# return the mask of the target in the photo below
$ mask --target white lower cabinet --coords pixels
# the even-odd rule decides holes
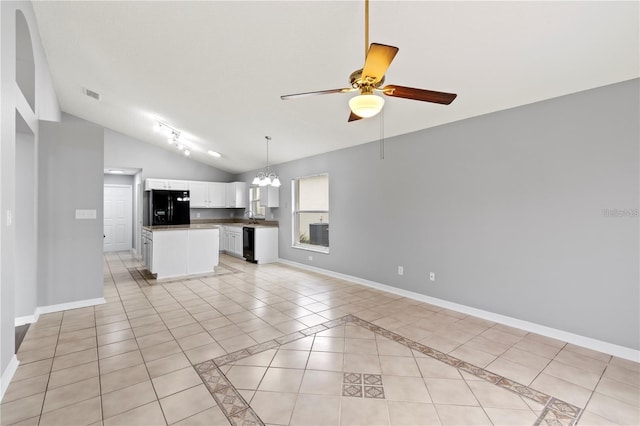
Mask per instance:
[[[240,227],[240,232],[234,233],[232,235],[232,242],[230,245],[230,251],[237,256],[242,257],[243,255],[243,239],[242,230]]]
[[[258,264],[277,262],[278,258],[278,227],[255,226],[254,237],[254,258]],[[220,239],[220,250],[230,255],[243,258],[243,226],[235,226],[225,225],[220,227],[221,234]]]
[[[213,272],[219,261],[218,248],[219,239],[218,235],[219,229],[214,228],[210,229],[178,229],[153,231],[143,230],[147,232],[147,244],[143,250],[143,258],[145,258],[145,265],[150,272],[157,275],[159,279],[209,273]]]
[[[257,263],[260,264],[277,262],[278,258],[278,227],[256,227],[254,237],[254,256]]]
[[[222,251],[226,252],[228,254],[238,257],[243,257],[243,241],[242,226],[222,226],[223,231],[223,247]]]
[[[189,274],[198,274],[207,273],[213,271],[215,265],[219,264],[219,251],[217,245],[219,239],[218,235],[219,229],[209,229],[205,230],[189,230],[188,249],[188,265],[187,269]]]

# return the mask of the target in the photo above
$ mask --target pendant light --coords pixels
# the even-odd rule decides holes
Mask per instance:
[[[276,173],[270,172],[269,167],[269,142],[272,138],[269,136],[265,136],[267,143],[266,152],[267,164],[266,171],[257,173],[252,182],[252,185],[257,185],[261,187],[267,186],[280,187],[281,183]]]

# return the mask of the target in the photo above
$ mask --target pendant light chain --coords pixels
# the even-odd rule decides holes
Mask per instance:
[[[266,171],[267,177],[269,174],[269,142],[271,138],[270,136],[265,136],[266,141],[266,151],[267,167]]]

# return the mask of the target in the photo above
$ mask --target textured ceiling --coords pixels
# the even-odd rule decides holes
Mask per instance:
[[[271,135],[270,162],[279,163],[379,139],[383,117],[386,138],[454,121],[639,77],[639,2],[488,2],[372,1],[370,8],[370,41],[398,46],[399,52],[386,75],[386,83],[457,93],[458,97],[450,107],[387,97],[383,116],[347,124],[349,93],[283,101],[278,97],[284,94],[347,87],[349,74],[362,66],[364,59],[364,1],[276,1],[144,2],[41,1],[33,3],[43,43],[62,110],[138,139],[170,149],[165,139],[151,129],[157,117],[181,129],[193,148],[192,158],[233,173],[265,167],[265,135]],[[83,87],[102,94],[100,102],[85,96]],[[209,148],[223,154],[218,160],[205,154]]]

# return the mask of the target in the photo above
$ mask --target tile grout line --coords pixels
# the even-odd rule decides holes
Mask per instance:
[[[109,268],[112,278],[113,283],[114,281],[114,288],[117,294],[119,300],[123,307],[124,314],[127,318],[127,322],[129,322],[130,328],[132,330],[132,334],[134,334],[133,340],[135,340],[136,346],[140,352],[140,348],[134,333],[133,332],[133,327],[130,322],[130,319],[127,313],[126,309],[122,303],[122,296],[115,283],[115,279],[113,279],[113,275],[111,271],[111,266],[109,263]],[[102,416],[101,415],[103,424],[105,420],[121,415],[129,412],[145,405],[149,404],[149,402],[132,408],[116,414],[110,417],[106,418],[104,416],[103,404],[102,401],[103,397],[102,388],[100,388],[100,393]],[[156,401],[157,401],[166,424],[168,424],[162,408],[159,403],[159,399],[152,382],[149,374],[149,382],[151,382],[152,388],[156,397]],[[98,355],[98,363],[99,381],[101,384],[100,363],[100,358]],[[131,386],[135,386],[135,384],[126,387],[108,392],[107,394],[119,391],[126,388]],[[143,362],[148,375],[149,373],[146,364],[143,357]],[[119,261],[126,267],[119,254],[118,255]],[[129,273],[136,283],[138,284],[134,277]],[[115,370],[111,373],[118,371],[119,370]],[[111,356],[117,356],[116,354]],[[95,349],[98,350],[98,347]]]
[[[161,312],[158,311],[153,303],[149,298],[147,294],[143,291],[139,281],[136,280],[130,268],[122,262],[125,267],[138,286],[142,295],[146,299],[150,306],[158,316],[171,335],[173,339],[180,348],[182,354],[185,354],[185,350],[181,346],[164,319]],[[172,298],[174,302],[178,304],[196,323],[200,325],[200,321],[195,318],[188,308],[183,305],[180,300],[175,297],[173,293],[165,289],[164,285],[169,282],[154,283],[160,285],[165,290],[166,294]],[[156,400],[158,403],[166,423],[168,424],[168,420],[160,403],[160,399],[155,388],[153,385],[153,381],[147,367],[146,362],[143,357],[143,363],[149,375],[153,390],[156,396]],[[213,309],[217,309],[195,292],[188,286],[183,284],[184,287],[189,290],[190,293],[196,295],[198,299],[202,300]],[[136,267],[134,270],[144,281],[150,288],[152,285]],[[204,277],[199,277],[194,281],[200,281],[209,288],[216,291],[218,290],[213,289],[206,283],[202,282],[200,278],[206,278]],[[134,338],[138,347],[138,351],[140,348],[134,332]],[[216,339],[211,336],[214,341],[219,345],[220,344]],[[195,369],[195,365],[189,361],[192,368]],[[177,280],[170,283],[181,282],[184,280]],[[188,418],[196,415],[200,413],[194,413]],[[130,410],[127,410],[127,412],[132,410],[140,407],[135,407]],[[210,335],[207,329],[204,330]],[[221,313],[222,316],[226,317],[227,316]],[[206,385],[204,381],[200,383]],[[190,389],[199,385],[196,385],[188,389]],[[121,297],[119,291],[118,292],[120,299]],[[125,315],[127,313],[125,307]],[[186,390],[184,389],[178,392]],[[132,327],[131,326],[133,332],[133,325]]]
[[[142,352],[136,335],[133,330],[133,326],[131,326],[132,334],[133,332],[135,342],[137,347],[140,352],[145,368],[149,377],[149,381],[153,390],[157,403],[163,416],[164,420],[167,425],[169,424],[164,410],[160,402],[160,398],[153,384],[153,378],[152,378],[148,368],[147,363],[142,355]],[[140,291],[154,311],[158,316],[162,322],[164,326],[168,325],[166,323],[151,301],[147,296],[140,286],[139,282],[135,280],[135,278],[128,267],[127,269],[128,272],[134,280]],[[170,292],[166,292],[183,308],[184,308]],[[138,406],[126,411],[122,413],[116,414],[119,415],[128,412],[140,407]],[[123,308],[128,319],[130,322],[129,316],[123,304]],[[116,288],[119,298],[122,300],[119,290]],[[174,339],[175,341],[175,336],[171,333],[169,328],[167,327],[167,329]],[[180,348],[183,354],[184,350],[183,351],[181,346]],[[125,267],[126,269],[126,264],[122,262]],[[178,344],[176,340],[176,344]],[[142,404],[147,405],[148,404]]]

